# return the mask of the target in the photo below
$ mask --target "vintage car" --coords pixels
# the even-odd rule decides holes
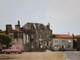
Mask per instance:
[[[0,46],[0,53],[2,53],[2,48]]]
[[[5,53],[9,53],[7,54],[14,53],[20,54],[24,51],[23,50],[16,47],[11,47],[8,49],[3,49],[2,52]]]

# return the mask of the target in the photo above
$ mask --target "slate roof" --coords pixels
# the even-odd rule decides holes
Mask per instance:
[[[26,29],[30,29],[34,28],[35,29],[41,29],[46,30],[48,28],[42,24],[38,23],[26,23],[22,28]]]

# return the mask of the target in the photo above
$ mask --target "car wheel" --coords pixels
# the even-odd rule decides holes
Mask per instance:
[[[16,52],[16,54],[19,54],[19,52]]]
[[[7,53],[10,54],[10,52]]]
[[[3,53],[5,54],[8,53],[4,51]]]

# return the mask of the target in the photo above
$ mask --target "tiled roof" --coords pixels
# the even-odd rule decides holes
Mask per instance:
[[[73,38],[80,38],[80,35],[78,35]]]
[[[73,38],[73,37],[67,34],[52,34],[52,37],[55,38]]]
[[[80,35],[76,35],[75,37],[74,35],[74,40],[77,41],[77,38],[80,38]]]
[[[9,31],[9,33],[14,33],[15,32],[22,33],[23,31],[11,30],[13,31]],[[0,33],[5,33],[7,31],[0,31]]]
[[[7,31],[0,31],[0,33],[5,33]]]
[[[23,31],[11,30],[13,31],[8,31],[12,33],[17,32],[22,33]]]

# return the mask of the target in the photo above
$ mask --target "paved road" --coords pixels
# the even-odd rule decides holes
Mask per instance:
[[[80,51],[64,51],[63,53],[66,58],[66,60],[80,60]]]
[[[65,58],[62,52],[54,52],[48,51],[46,52],[25,52],[21,54],[0,54],[0,60],[65,60]]]

